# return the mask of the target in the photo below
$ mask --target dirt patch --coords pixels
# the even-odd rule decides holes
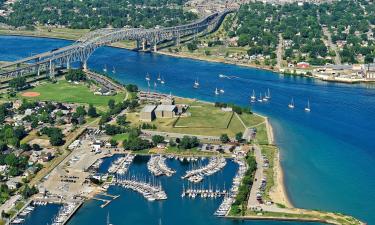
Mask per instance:
[[[21,94],[23,97],[35,97],[40,96],[40,93],[38,92],[25,92]]]

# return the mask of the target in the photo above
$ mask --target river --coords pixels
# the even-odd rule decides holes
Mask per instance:
[[[146,90],[145,74],[149,73],[154,81],[159,73],[163,76],[166,83],[155,88],[159,91],[186,97],[191,97],[209,101],[218,101],[229,102],[249,106],[249,97],[254,88],[257,94],[266,92],[269,87],[272,97],[270,102],[252,105],[253,110],[269,117],[275,133],[276,143],[281,149],[281,163],[285,173],[286,189],[293,204],[298,207],[334,211],[352,215],[371,224],[375,224],[375,178],[375,143],[372,139],[375,134],[375,90],[372,84],[346,84],[330,83],[307,78],[281,75],[267,71],[219,63],[213,63],[146,53],[140,53],[114,48],[105,47],[97,50],[89,60],[89,68],[100,71],[106,65],[112,77],[124,83],[134,83]],[[63,40],[8,36],[0,36],[0,60],[13,60],[66,45],[71,42]],[[214,91],[216,87],[225,90],[224,94],[215,97]],[[290,110],[287,106],[292,97],[295,102],[295,110]],[[306,113],[303,109],[309,99],[312,112]],[[197,90],[191,86],[198,77],[201,88]],[[219,78],[219,73],[233,78]],[[110,72],[114,66],[116,74]]]

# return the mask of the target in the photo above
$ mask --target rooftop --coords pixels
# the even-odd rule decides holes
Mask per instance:
[[[156,109],[156,111],[172,111],[177,107],[174,105],[165,105],[161,104],[163,105],[158,105]]]
[[[153,112],[151,111],[155,110],[156,106],[154,105],[146,105],[142,110],[141,112]]]

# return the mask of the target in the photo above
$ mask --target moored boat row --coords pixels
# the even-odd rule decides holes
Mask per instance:
[[[124,158],[122,162],[118,167],[118,169],[116,173],[120,175],[124,175],[128,170],[135,157],[135,155],[131,154],[127,154]]]
[[[64,204],[62,208],[59,211],[57,215],[53,220],[53,221],[52,225],[61,225],[65,224],[71,215],[73,214],[77,207],[80,203],[76,202],[69,202],[65,204]]]
[[[160,155],[156,156],[151,156],[151,157],[147,164],[147,167],[150,172],[156,176],[166,175],[167,176],[172,176],[176,171],[170,168],[166,165],[166,158]]]
[[[127,188],[142,194],[148,201],[162,200],[166,200],[167,199],[167,195],[166,194],[162,188],[160,183],[156,185],[150,182],[139,181],[135,179],[118,179],[116,183],[117,184],[125,188]]]
[[[225,196],[223,201],[220,205],[219,207],[214,214],[214,215],[219,216],[226,216],[228,213],[233,203],[234,202],[239,190],[239,187],[243,178],[244,177],[247,170],[247,165],[243,156],[238,155],[234,160],[239,166],[239,168],[233,180],[232,188],[230,190]]]
[[[221,157],[213,157],[209,159],[209,163],[206,166],[188,171],[186,173],[182,178],[183,179],[188,179],[190,182],[197,183],[201,182],[203,180],[204,176],[209,176],[217,172],[222,169],[226,165],[226,161],[225,158]]]

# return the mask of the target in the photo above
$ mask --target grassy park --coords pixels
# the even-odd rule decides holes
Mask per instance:
[[[125,99],[125,93],[119,93],[114,96],[104,96],[94,95],[90,89],[87,84],[80,83],[78,84],[70,83],[64,80],[59,80],[57,83],[46,82],[38,86],[17,94],[19,98],[23,98],[35,100],[48,101],[53,101],[73,103],[93,104],[94,106],[98,107],[99,110],[103,111],[106,109],[107,105],[109,99],[113,99],[116,101],[121,101]],[[41,94],[35,97],[26,97],[22,96],[23,93],[32,91]]]
[[[265,126],[262,127],[265,118],[252,114],[242,114],[239,119],[234,112],[226,112],[210,103],[201,102],[190,99],[176,98],[176,104],[185,104],[189,105],[188,112],[190,115],[185,117],[175,118],[156,119],[150,123],[156,125],[158,131],[174,133],[192,134],[196,135],[215,136],[219,136],[222,134],[227,134],[231,137],[234,137],[236,133],[245,131],[245,127],[240,120],[241,119],[248,128],[254,125],[258,125],[257,128],[260,132],[260,141],[264,142],[264,138],[267,138]],[[143,123],[139,120],[139,113],[137,112],[127,113],[127,120],[137,127],[139,125]]]

